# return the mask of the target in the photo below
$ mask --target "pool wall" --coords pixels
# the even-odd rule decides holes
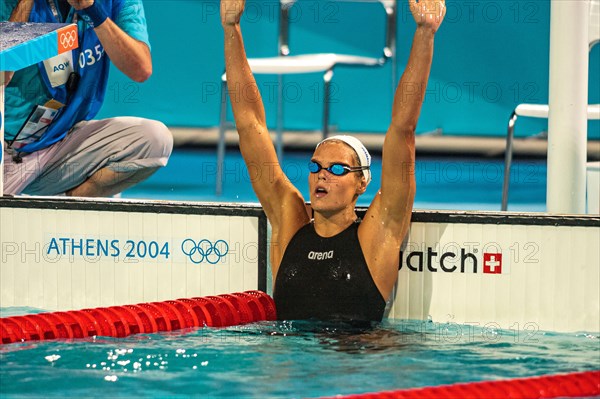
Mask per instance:
[[[0,199],[1,233],[0,306],[26,306],[51,310],[63,310],[153,301],[259,289],[265,290],[266,245],[260,241],[266,236],[266,219],[259,209],[240,206],[234,208],[217,206],[131,202],[34,199]]]
[[[600,239],[599,217],[560,216],[544,214],[507,214],[491,212],[414,212],[408,239],[402,249],[399,276],[388,317],[407,319],[426,319],[430,315],[436,322],[486,327],[492,330],[505,329],[528,334],[541,330],[560,331],[600,331],[600,267],[600,254],[598,250]],[[454,331],[449,334],[467,332]]]

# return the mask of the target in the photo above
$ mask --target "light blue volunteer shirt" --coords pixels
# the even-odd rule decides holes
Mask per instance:
[[[33,65],[17,72],[5,90],[5,140],[11,141],[19,130],[35,105],[42,105],[51,99],[43,81],[37,65]],[[142,0],[124,0],[124,5],[115,22],[122,30],[135,39],[145,43],[150,47],[144,10]],[[19,0],[0,0],[0,21],[7,21]],[[80,31],[84,22],[80,20]]]

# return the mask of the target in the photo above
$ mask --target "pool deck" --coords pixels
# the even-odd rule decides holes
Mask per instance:
[[[436,132],[428,134],[419,134],[416,138],[416,144],[417,152],[421,154],[434,154],[491,157],[502,157],[506,147],[506,139],[501,137],[457,136],[444,135]],[[171,128],[174,138],[174,144],[179,147],[190,146],[214,146],[218,141],[218,128]],[[321,133],[317,131],[285,131],[283,137],[285,149],[300,150],[312,150],[321,138]],[[536,137],[516,138],[514,144],[514,155],[518,157],[546,157],[548,145],[546,138]],[[384,139],[384,135],[380,133],[357,133],[335,132],[334,134],[348,134],[359,138],[371,152],[381,152]],[[600,160],[600,140],[588,140],[588,161]],[[228,146],[237,145],[238,138],[234,129],[226,131],[226,142]],[[271,131],[272,138],[274,139],[275,132]]]

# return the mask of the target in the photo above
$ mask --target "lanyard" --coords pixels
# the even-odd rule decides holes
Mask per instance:
[[[59,13],[57,9],[56,2],[55,4],[54,0],[47,0],[47,2],[56,20],[61,21],[62,19],[61,17],[60,19]]]
[[[63,21],[62,15],[59,11],[57,7],[56,0],[47,0],[47,2],[51,10],[53,15],[57,21],[62,22],[72,21],[73,23],[77,23],[77,15],[72,7],[70,7],[70,10],[68,15],[66,19]]]

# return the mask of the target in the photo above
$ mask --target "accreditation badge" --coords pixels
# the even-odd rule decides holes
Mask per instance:
[[[38,140],[52,122],[58,113],[58,109],[38,105],[34,107],[32,111],[15,138],[16,141],[15,148],[19,148],[25,145]]]
[[[73,58],[72,51],[68,51],[48,59],[44,61],[45,69],[50,83],[53,88],[63,85],[67,82],[70,74],[74,71],[73,66]]]

